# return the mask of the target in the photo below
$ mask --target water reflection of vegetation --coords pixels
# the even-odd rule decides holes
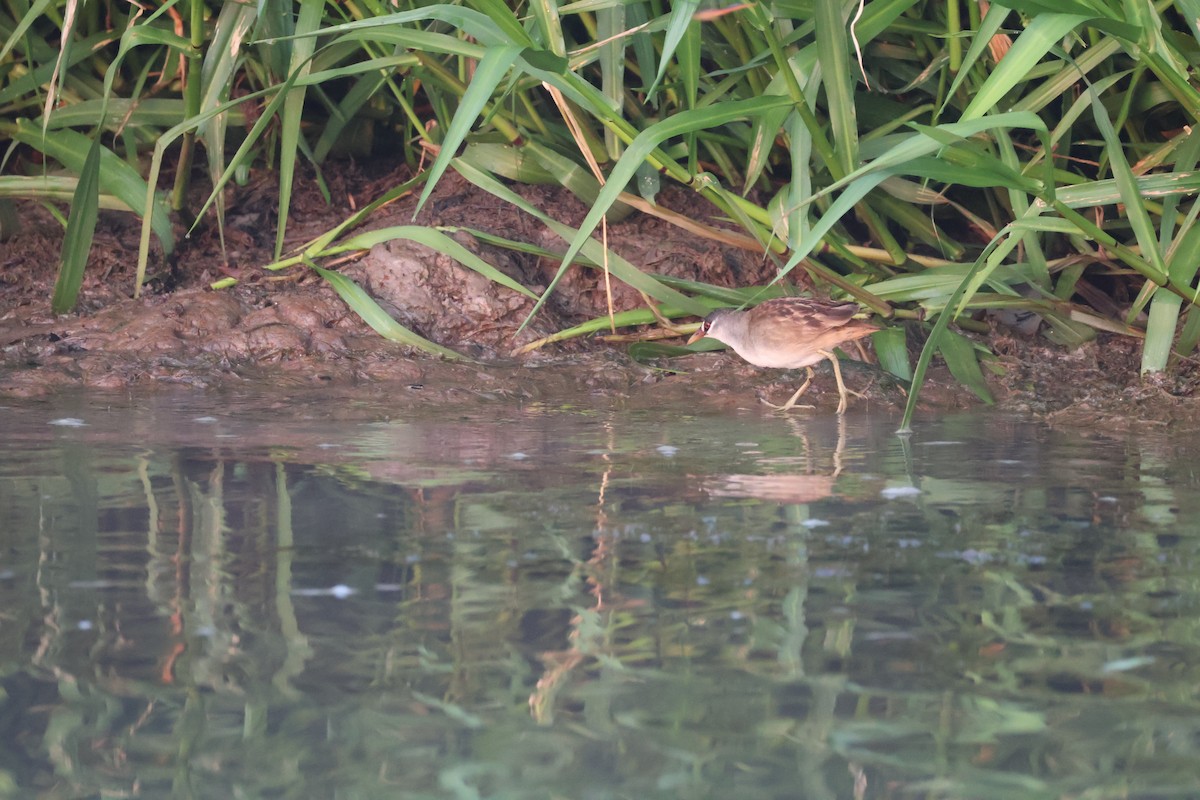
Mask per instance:
[[[886,432],[783,422],[769,435],[736,427],[714,433],[722,458],[686,428],[673,431],[670,445],[598,418],[550,462],[551,448],[479,458],[460,481],[379,478],[385,466],[311,468],[282,457],[224,457],[194,450],[143,454],[131,465],[83,446],[63,449],[64,472],[5,477],[0,501],[13,511],[9,547],[19,568],[6,583],[4,735],[24,756],[4,763],[11,783],[66,797],[97,793],[190,796],[429,796],[832,797],[908,795],[961,797],[1140,796],[1190,785],[1195,763],[1195,535],[1181,520],[1196,502],[1167,447],[1143,440],[1075,442],[1043,430],[994,426],[986,439],[950,420],[936,441],[915,442],[906,454]],[[774,494],[787,481],[820,487],[809,496]],[[880,494],[897,486],[915,486],[922,494]]]

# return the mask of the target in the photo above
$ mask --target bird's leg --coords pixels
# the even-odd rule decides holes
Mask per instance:
[[[772,407],[782,412],[785,412],[795,407],[798,400],[810,386],[813,380],[814,373],[811,367],[805,367],[807,374],[806,380],[784,405],[775,405],[764,400],[763,402]]]
[[[839,362],[835,354],[831,351],[818,351],[829,360],[832,365],[836,382],[839,392],[839,404],[837,410],[838,415],[844,414],[847,406],[847,395],[849,391],[846,387],[842,378]],[[861,394],[854,392],[855,395],[861,397]]]

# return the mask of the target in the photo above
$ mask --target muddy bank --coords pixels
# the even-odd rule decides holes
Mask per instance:
[[[74,387],[141,391],[154,387],[228,388],[258,384],[281,387],[356,386],[369,393],[384,393],[398,405],[509,401],[567,402],[596,394],[639,404],[763,409],[757,398],[785,399],[801,376],[752,368],[729,354],[703,354],[639,365],[620,347],[590,337],[549,345],[528,355],[516,356],[517,347],[607,312],[607,297],[601,273],[580,266],[569,271],[540,313],[522,330],[534,302],[419,244],[398,240],[377,246],[339,266],[403,325],[466,356],[462,363],[430,358],[382,339],[363,323],[319,277],[302,267],[277,275],[256,267],[270,260],[274,207],[269,189],[259,189],[260,202],[233,206],[225,251],[211,228],[185,239],[173,264],[159,266],[142,299],[130,300],[138,230],[131,217],[113,213],[103,216],[77,312],[57,317],[48,310],[62,233],[51,216],[36,206],[21,207],[22,230],[4,246],[0,309],[0,395],[37,397]],[[1000,406],[1068,422],[1196,421],[1198,370],[1189,362],[1170,375],[1143,380],[1138,375],[1138,342],[1107,335],[1072,351],[996,326],[984,342],[998,355],[987,377]],[[643,213],[610,226],[609,243],[625,258],[653,272],[733,286],[767,282],[773,269],[752,252],[698,238]],[[417,223],[474,229],[560,251],[564,244],[521,213],[449,175]],[[331,181],[337,203],[326,205],[313,192],[296,202],[288,245],[295,247],[333,226],[369,196],[373,186],[400,178],[374,172],[369,180],[348,166]],[[558,261],[492,248],[468,233],[455,232],[455,240],[524,286],[540,293],[552,278]],[[853,404],[859,410],[901,408],[904,391],[871,367],[847,364],[847,383],[865,395]],[[943,370],[933,369],[921,401],[932,409],[963,407],[979,402]],[[521,187],[530,201],[575,224],[587,209],[563,191]],[[668,207],[712,223],[715,212],[683,190],[669,190],[659,199]],[[805,400],[824,411],[837,406],[832,374],[826,365]],[[412,224],[411,198],[381,213],[371,227]],[[644,306],[641,295],[614,280],[612,301],[617,311]],[[213,291],[211,281],[236,276],[237,286]]]

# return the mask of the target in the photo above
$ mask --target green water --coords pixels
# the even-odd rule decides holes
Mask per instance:
[[[607,407],[472,407],[445,413],[397,413],[378,403],[310,400],[281,405],[195,394],[133,401],[79,398],[0,409],[0,797],[393,798],[1156,798],[1197,796],[1200,740],[1200,527],[1196,437],[1053,429],[983,411],[922,421],[911,440],[895,437],[896,420],[860,412],[846,417],[628,411]]]

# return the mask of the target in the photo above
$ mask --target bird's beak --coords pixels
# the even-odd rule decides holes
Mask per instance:
[[[698,328],[687,341],[686,344],[690,346],[706,336],[706,332],[703,326]]]

